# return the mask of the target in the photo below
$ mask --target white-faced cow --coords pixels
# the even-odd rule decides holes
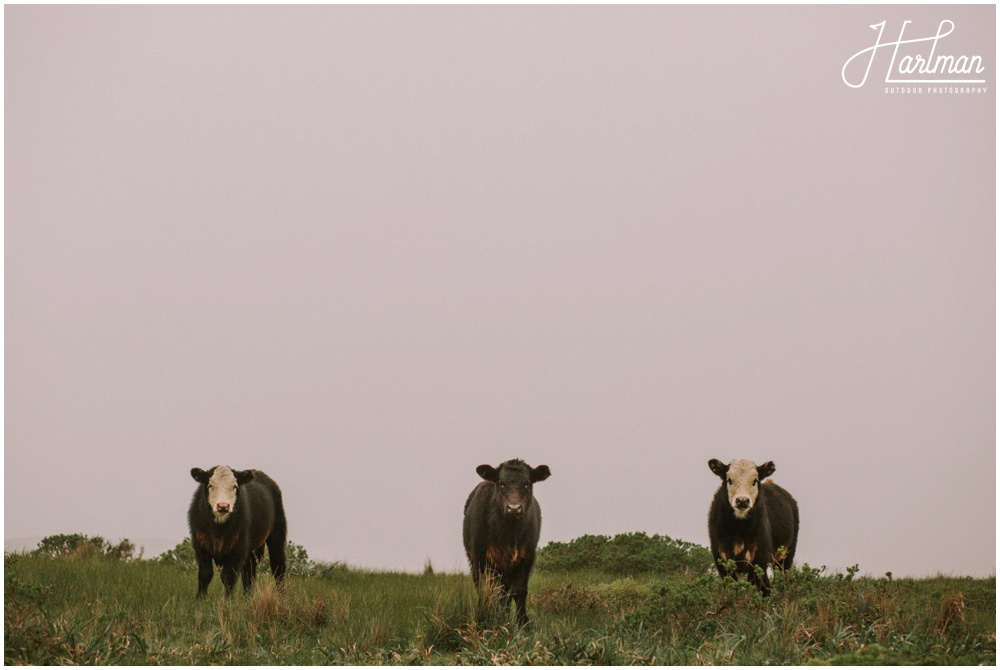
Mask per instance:
[[[498,581],[506,606],[514,599],[518,624],[527,625],[526,602],[529,576],[535,561],[535,554],[540,532],[541,516],[540,506],[533,496],[533,484],[550,477],[550,468],[544,464],[533,469],[521,460],[509,460],[496,467],[481,464],[476,470],[483,480],[471,492],[465,504],[463,531],[464,544],[474,582],[482,598],[485,579],[489,576]]]
[[[264,546],[268,551],[272,573],[280,588],[286,569],[285,551],[287,528],[280,489],[272,479],[259,470],[234,470],[227,466],[217,466],[207,471],[197,468],[191,469],[191,475],[199,485],[193,497],[188,515],[192,541],[199,570],[197,597],[204,597],[214,573],[213,562],[221,567],[221,579],[227,595],[232,594],[239,573],[242,577],[244,592],[249,590],[255,577],[257,564],[263,557]]]
[[[759,466],[748,460],[735,460],[727,465],[716,459],[710,459],[709,468],[723,480],[711,504],[708,523],[711,552],[720,575],[751,580],[765,596],[770,593],[772,581],[767,569],[772,565],[786,570],[792,566],[796,548],[799,525],[799,513],[796,501],[785,489],[767,479],[775,470],[774,462],[769,461]],[[723,564],[731,559],[735,562],[735,571],[731,573]]]

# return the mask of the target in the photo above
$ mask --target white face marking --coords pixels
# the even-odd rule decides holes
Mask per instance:
[[[748,460],[739,459],[730,462],[726,482],[729,501],[736,517],[740,519],[746,518],[756,501],[760,489],[756,464]]]
[[[213,512],[216,523],[222,523],[227,520],[235,507],[238,487],[235,476],[230,468],[226,466],[217,466],[208,483],[208,503]]]

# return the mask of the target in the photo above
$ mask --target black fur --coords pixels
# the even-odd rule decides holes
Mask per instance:
[[[223,524],[216,523],[208,501],[208,482],[216,468],[206,471],[196,468],[191,469],[191,475],[199,484],[191,503],[188,514],[192,542],[199,569],[197,597],[204,597],[214,573],[213,562],[221,567],[221,578],[227,595],[231,595],[236,583],[237,574],[241,574],[245,592],[249,590],[255,578],[257,564],[263,557],[265,544],[268,551],[272,573],[279,586],[282,587],[286,566],[285,551],[287,536],[287,525],[280,489],[272,479],[259,470],[234,471],[238,486],[236,500],[230,515]]]
[[[770,481],[763,481],[776,469],[770,461],[758,467],[758,476],[762,482],[756,502],[745,519],[737,519],[729,502],[726,481],[728,466],[713,458],[708,465],[723,481],[713,499],[709,513],[708,525],[711,551],[717,570],[721,576],[744,576],[754,583],[766,597],[771,592],[771,579],[767,572],[768,565],[783,569],[791,569],[796,548],[799,526],[799,511],[796,501],[786,490]],[[720,564],[720,560],[734,559],[736,564],[735,571],[731,574]],[[786,548],[781,556],[774,555],[780,547]],[[759,566],[763,572],[759,578],[754,567]],[[752,558],[747,558],[752,546]]]
[[[532,468],[520,460],[508,460],[496,468],[488,465],[480,465],[476,471],[485,481],[479,483],[469,495],[465,504],[463,528],[463,539],[474,582],[482,597],[483,578],[489,573],[498,580],[506,604],[513,600],[515,604],[518,624],[527,625],[526,602],[529,576],[534,564],[541,523],[540,506],[533,496],[532,485],[549,477],[551,472],[546,464]]]

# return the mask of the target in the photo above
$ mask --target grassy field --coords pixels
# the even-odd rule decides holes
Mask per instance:
[[[614,565],[593,561],[598,570],[552,568],[559,560],[542,560],[532,579],[528,605],[531,626],[519,630],[497,608],[479,612],[469,576],[460,574],[375,573],[301,561],[288,579],[285,594],[279,593],[269,575],[260,577],[250,595],[225,599],[217,576],[205,601],[195,601],[196,575],[186,563],[110,558],[101,552],[54,556],[35,554],[5,555],[5,664],[437,664],[887,664],[995,664],[996,578],[869,579],[851,572],[829,575],[807,566],[777,576],[773,596],[763,600],[748,584],[724,580],[685,564],[629,575]]]

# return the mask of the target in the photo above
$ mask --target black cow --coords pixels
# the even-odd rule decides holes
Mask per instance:
[[[796,501],[786,490],[767,479],[775,470],[774,462],[769,461],[759,466],[749,460],[735,460],[727,465],[716,459],[710,459],[709,468],[723,480],[715,495],[710,508],[708,521],[711,552],[719,573],[723,578],[731,574],[719,561],[735,560],[733,577],[751,580],[766,597],[771,591],[771,578],[767,571],[772,565],[785,569],[792,567],[796,547],[799,525],[799,513]],[[754,567],[760,567],[762,572],[759,577]]]
[[[208,471],[193,467],[190,474],[199,484],[189,508],[188,517],[193,547],[199,568],[197,597],[204,597],[214,573],[213,562],[221,567],[221,577],[227,595],[231,595],[236,583],[237,574],[241,574],[245,592],[249,590],[255,577],[257,564],[262,558],[266,544],[273,576],[281,588],[286,568],[285,550],[287,527],[280,489],[272,479],[259,470],[236,471],[226,466],[217,466]]]
[[[479,483],[470,494],[465,504],[463,530],[464,544],[474,582],[482,599],[484,582],[488,575],[498,580],[506,607],[513,598],[519,626],[527,624],[526,603],[529,576],[534,564],[541,523],[541,508],[532,493],[533,484],[548,478],[551,473],[547,464],[532,468],[522,460],[509,460],[495,468],[489,465],[481,465],[475,470],[485,481]]]

